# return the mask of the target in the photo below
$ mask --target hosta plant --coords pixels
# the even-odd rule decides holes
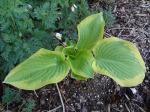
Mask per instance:
[[[77,44],[69,44],[65,46],[57,46],[55,50],[56,51],[52,51],[42,48],[26,60],[14,68],[7,76],[4,81],[4,83],[10,84],[18,88],[29,90],[33,90],[38,89],[48,84],[58,83],[64,79],[71,70],[71,77],[78,80],[85,80],[89,78],[93,78],[95,73],[103,74],[111,78],[118,84],[121,86],[126,87],[136,86],[143,81],[145,74],[145,65],[143,60],[138,50],[133,43],[114,37],[107,38],[103,38],[104,30],[104,22],[102,13],[98,13],[90,16],[81,21],[77,27],[78,31],[78,40]]]

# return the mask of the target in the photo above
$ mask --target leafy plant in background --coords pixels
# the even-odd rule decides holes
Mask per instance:
[[[115,19],[116,19],[114,15],[113,16],[112,11],[110,7],[108,10],[104,10],[103,13],[104,18],[106,27],[108,27],[108,28],[113,26],[114,22],[115,24]]]
[[[22,112],[32,112],[35,106],[35,100],[31,99],[26,99],[28,100],[24,101],[24,106]]]
[[[32,112],[33,108],[34,110],[35,104],[35,100],[28,98],[30,99],[25,99],[21,96],[21,92],[10,88],[9,87],[5,87],[7,88],[4,88],[4,94],[3,92],[4,95],[2,97],[2,103],[7,105],[7,107],[12,104],[15,103],[23,103],[21,105],[23,106],[22,109],[23,112]]]
[[[33,21],[31,17],[30,18],[30,13],[26,5],[18,0],[12,0],[14,1],[6,0],[4,1],[2,0],[0,6],[1,4],[0,9],[2,13],[0,15],[1,34],[0,43],[1,44],[0,49],[1,60],[3,61],[2,66],[3,74],[7,73],[8,71],[9,70],[14,67],[17,63],[23,60],[34,52],[38,49],[43,46],[44,48],[43,41],[45,41],[47,38],[47,41],[52,41],[52,39],[47,36],[50,36],[47,32],[37,29],[33,29],[34,27]],[[37,36],[39,33],[39,32],[43,34],[42,37]]]
[[[54,52],[43,48],[38,51],[29,58],[12,70],[5,79],[4,83],[10,84],[16,87],[27,90],[33,90],[38,89],[48,84],[57,83],[63,80],[67,75],[71,68],[71,74],[72,78],[79,80],[85,80],[89,78],[93,78],[95,72],[98,73],[103,74],[110,77],[120,85],[124,87],[128,87],[135,86],[142,82],[144,78],[145,74],[145,65],[143,60],[137,48],[131,42],[114,37],[107,38],[103,38],[104,30],[104,22],[102,13],[97,13],[99,14],[94,14],[86,18],[82,21],[80,23],[77,27],[78,31],[78,40],[77,44],[71,44],[68,46],[57,46]]]
[[[20,92],[17,91],[8,87],[4,89],[4,95],[2,97],[2,102],[5,104],[9,105],[13,103],[18,103],[22,101],[22,98]]]

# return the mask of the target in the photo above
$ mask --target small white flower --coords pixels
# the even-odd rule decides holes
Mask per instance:
[[[32,5],[29,4],[27,5],[29,9],[32,9]]]
[[[77,10],[77,7],[74,3],[71,8],[71,11],[74,12],[75,10],[76,8]]]
[[[62,34],[58,33],[56,33],[55,36],[57,39],[62,40]]]
[[[75,10],[74,6],[72,6],[71,9],[72,12],[76,11]]]
[[[73,5],[75,9],[76,8],[77,10],[77,7],[74,3]]]

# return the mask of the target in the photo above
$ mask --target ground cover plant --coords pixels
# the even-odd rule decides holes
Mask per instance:
[[[42,48],[22,63],[13,69],[4,80],[4,83],[10,84],[21,89],[30,90],[35,90],[40,88],[48,84],[58,83],[64,79],[67,75],[71,68],[71,76],[78,80],[82,80],[94,77],[94,72],[106,75],[110,77],[114,80],[120,85],[124,87],[130,87],[135,86],[142,82],[145,76],[146,71],[144,62],[137,48],[130,42],[115,37],[107,38],[103,39],[104,29],[104,21],[102,12],[97,14],[94,14],[86,18],[82,21],[80,23],[77,27],[78,31],[78,40],[77,44],[73,44],[64,46],[57,46],[55,50],[56,51],[52,51]]]
[[[34,110],[35,105],[35,101],[33,99],[27,98],[29,99],[24,99],[21,95],[21,91],[19,91],[12,89],[8,87],[7,86],[4,90],[4,95],[2,97],[2,102],[5,106],[6,105],[8,111],[9,104],[10,105],[12,105],[14,103],[20,104],[21,102],[21,105],[18,111],[21,111],[22,109],[22,112],[32,112],[33,108]]]

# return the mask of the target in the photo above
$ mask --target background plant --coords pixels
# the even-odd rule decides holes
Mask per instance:
[[[113,24],[114,24],[116,19],[113,13],[112,14],[112,9],[110,8],[106,9],[108,10],[103,10],[103,14],[105,22],[106,27],[108,27],[108,28],[113,26]]]
[[[27,100],[23,102],[23,107],[22,112],[33,112],[33,110],[35,107],[35,101],[34,100],[29,98],[28,100],[27,98]]]
[[[2,96],[2,100],[3,104],[6,104],[7,106],[13,103],[18,103],[22,101],[21,93],[19,91],[12,89],[8,87],[4,89],[4,95]]]
[[[4,95],[2,97],[2,101],[3,105],[7,105],[7,110],[11,104],[16,103],[20,104],[22,109],[19,109],[23,111],[21,112],[32,112],[35,106],[35,100],[34,100],[30,98],[26,99],[22,97],[21,93],[22,92],[17,90],[7,87],[5,88],[4,89],[4,94],[3,92]]]

